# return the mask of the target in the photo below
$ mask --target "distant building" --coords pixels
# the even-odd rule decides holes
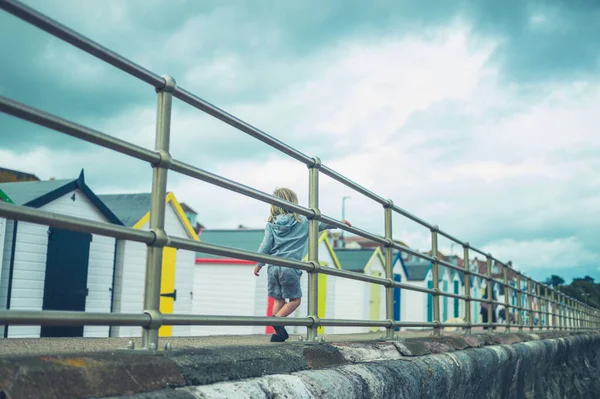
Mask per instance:
[[[0,183],[18,182],[33,181],[41,181],[38,177],[32,174],[22,172],[0,167]]]

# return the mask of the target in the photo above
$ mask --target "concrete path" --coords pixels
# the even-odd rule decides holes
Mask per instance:
[[[141,347],[141,338],[43,338],[37,339],[29,338],[27,339],[0,339],[0,356],[60,354],[83,352],[95,352],[112,351],[127,348],[130,342],[134,343],[136,349]],[[253,345],[259,346],[268,345],[278,345],[270,342],[270,335],[221,335],[217,336],[179,337],[160,338],[161,350],[167,343],[171,344],[173,349],[190,348],[213,348],[226,346]],[[325,335],[326,342],[350,342],[379,340],[383,332],[378,333],[335,335]],[[413,337],[430,335],[431,331],[421,331],[417,332],[402,332],[401,336]],[[300,335],[291,334],[286,343],[299,343]]]
[[[134,343],[136,349],[141,347],[141,338],[45,338],[7,339],[1,338],[0,343],[0,356],[38,355],[51,354],[63,354],[83,352],[98,352],[111,351],[128,348],[130,341]],[[229,335],[186,337],[172,337],[160,339],[161,350],[169,342],[173,349],[190,348],[210,348],[246,345],[277,345],[270,342],[270,335]],[[325,342],[351,342],[379,340],[384,331],[374,333],[325,335]],[[397,336],[409,338],[416,337],[426,337],[432,334],[431,330],[421,330],[419,331],[410,331],[396,332]],[[286,344],[299,342],[301,335],[291,334]],[[443,335],[459,335],[459,332],[447,332]],[[473,333],[483,332],[481,328],[473,328]]]

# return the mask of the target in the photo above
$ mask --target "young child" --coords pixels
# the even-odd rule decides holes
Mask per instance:
[[[308,220],[305,216],[290,212],[272,204],[269,217],[265,229],[265,234],[258,250],[260,253],[292,259],[301,261],[308,238]],[[268,295],[274,299],[272,317],[287,317],[300,306],[302,294],[300,280],[301,270],[269,264],[267,269],[268,277]],[[292,190],[285,188],[279,188],[274,191],[273,195],[292,203],[298,204],[297,196]],[[272,335],[271,342],[284,342],[289,336],[284,326],[272,326],[277,333]],[[258,263],[253,273],[258,276],[265,263]],[[336,228],[319,222],[319,231]],[[351,225],[347,220],[341,221],[351,227]]]

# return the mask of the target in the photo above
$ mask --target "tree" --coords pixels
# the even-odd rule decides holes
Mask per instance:
[[[559,276],[555,275],[553,275],[545,281],[544,284],[551,286],[555,288],[561,286],[565,283],[565,280]]]

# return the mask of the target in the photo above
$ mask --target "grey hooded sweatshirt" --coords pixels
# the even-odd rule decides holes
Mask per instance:
[[[284,215],[278,215],[273,223],[267,223],[263,240],[259,247],[258,252],[265,254],[301,261],[304,254],[308,238],[308,229],[309,221],[305,216],[299,215],[300,222],[296,220],[292,214],[286,214]],[[335,227],[319,222],[319,231],[336,228]],[[265,263],[258,263],[258,266],[263,267]]]

